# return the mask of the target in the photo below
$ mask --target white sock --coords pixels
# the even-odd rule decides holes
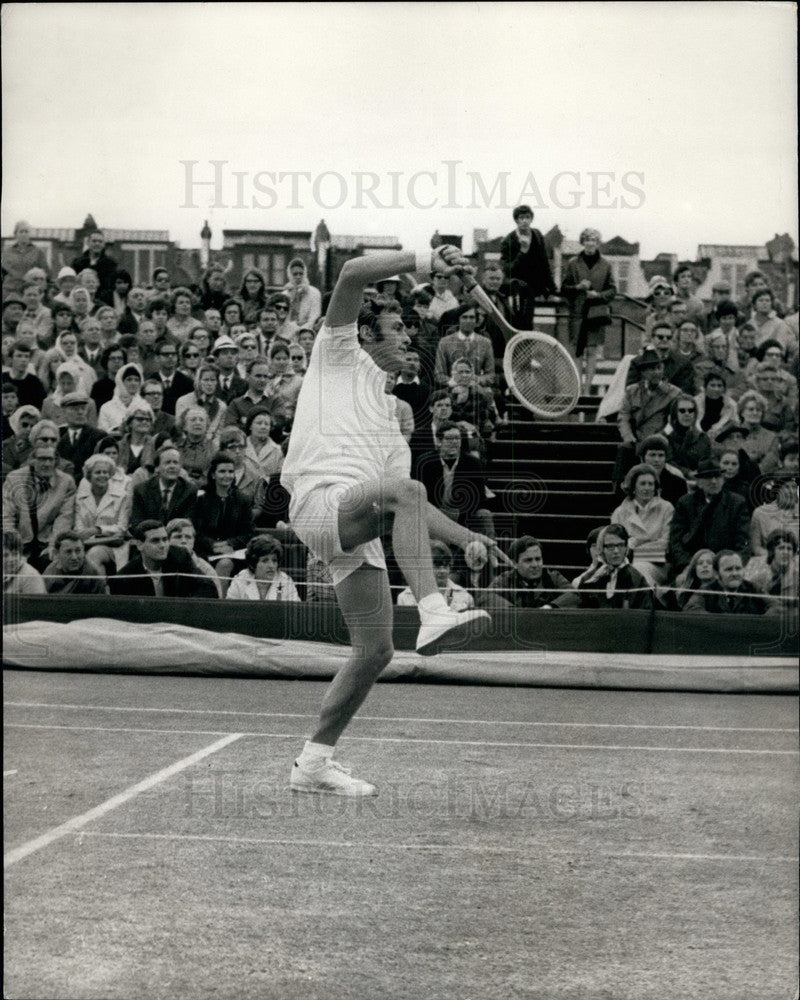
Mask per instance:
[[[428,617],[449,610],[443,595],[438,590],[428,595],[420,600],[418,606],[421,620],[424,621]]]
[[[306,742],[303,749],[298,758],[298,762],[306,765],[319,764],[331,757],[335,747],[308,741]]]

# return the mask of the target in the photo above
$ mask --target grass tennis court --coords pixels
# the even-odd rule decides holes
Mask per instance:
[[[793,996],[797,982],[797,701],[794,697],[406,684],[378,684],[341,742],[339,756],[381,789],[378,799],[352,801],[288,793],[289,766],[315,716],[325,683],[5,671],[5,996],[17,998],[223,998],[227,1000],[376,1000],[418,997],[446,1000],[698,998],[756,1000]]]

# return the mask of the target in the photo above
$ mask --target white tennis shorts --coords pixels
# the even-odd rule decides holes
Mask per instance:
[[[385,570],[387,565],[381,540],[377,537],[346,552],[342,547],[339,536],[338,523],[340,501],[349,488],[345,483],[311,489],[296,501],[293,494],[289,507],[290,524],[300,539],[329,569],[335,586],[365,563]]]

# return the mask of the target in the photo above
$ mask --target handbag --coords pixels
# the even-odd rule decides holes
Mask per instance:
[[[604,302],[590,302],[587,307],[585,318],[586,323],[589,329],[595,329],[611,324],[611,311],[609,305]]]

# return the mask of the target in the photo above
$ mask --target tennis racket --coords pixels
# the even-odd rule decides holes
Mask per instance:
[[[546,419],[557,419],[570,413],[577,403],[580,395],[580,376],[575,362],[564,346],[551,336],[535,331],[519,331],[510,325],[486,293],[469,273],[456,269],[457,273],[471,299],[492,317],[507,338],[503,361],[504,374],[509,387],[518,401],[536,416]]]

